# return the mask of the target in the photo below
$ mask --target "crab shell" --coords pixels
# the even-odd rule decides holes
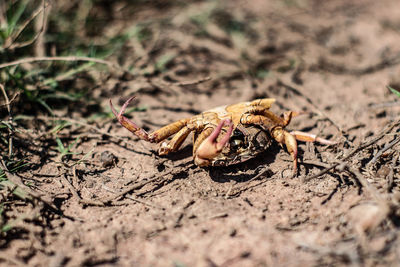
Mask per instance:
[[[235,164],[243,162],[255,157],[260,153],[266,151],[272,143],[273,140],[267,131],[266,131],[259,126],[249,126],[238,124],[234,130],[226,146],[222,149],[221,153],[211,160],[211,166],[226,166]]]

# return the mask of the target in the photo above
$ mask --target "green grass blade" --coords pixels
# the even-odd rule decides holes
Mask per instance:
[[[400,91],[398,91],[398,90],[393,88],[389,86],[386,87],[393,93],[399,97],[400,97]]]
[[[2,180],[4,181],[0,181],[0,188],[7,188],[10,190],[12,190],[12,193],[19,198],[23,200],[31,199],[28,193],[26,192],[21,188],[15,185],[15,184],[8,180]]]
[[[68,152],[71,151],[74,146],[79,142],[80,138],[78,136],[74,141],[73,143],[72,141],[72,143],[68,145],[68,149],[67,150]]]
[[[164,55],[163,55],[156,61],[155,66],[156,70],[162,72],[166,70],[166,65],[174,59],[176,55],[174,54],[166,54]]]
[[[44,108],[48,110],[49,113],[53,116],[54,116],[54,112],[53,111],[47,103],[41,99],[37,99],[36,101],[41,104]]]
[[[51,134],[52,134],[56,133],[60,131],[64,128],[69,126],[73,124],[72,123],[60,120],[61,121],[56,121],[53,123],[58,123],[48,132]]]
[[[58,75],[54,78],[49,78],[42,82],[43,85],[48,85],[55,84],[59,81],[65,80],[71,77],[72,77],[78,73],[82,72],[88,69],[94,65],[95,65],[95,62],[89,62],[87,63],[74,69],[72,69]]]
[[[27,8],[28,0],[23,0],[25,1],[22,1],[14,8],[11,7],[12,10],[9,10],[8,14],[9,13],[10,14],[8,22],[7,32],[7,36],[10,36],[15,29],[17,24],[26,8]]]
[[[65,150],[66,150],[63,144],[62,143],[61,139],[58,137],[56,137],[57,149],[60,153],[64,154]]]

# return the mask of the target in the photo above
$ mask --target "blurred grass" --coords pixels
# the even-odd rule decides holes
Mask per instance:
[[[36,20],[31,20],[33,13],[38,12],[37,7],[42,6],[41,14],[45,8],[41,1],[32,1],[20,0],[3,3],[4,12],[0,31],[0,61],[5,62],[10,62],[29,57],[34,57],[37,49],[34,43],[25,47],[15,48],[17,43],[31,39],[38,34],[45,42],[41,49],[52,56],[63,56],[84,57],[96,59],[104,59],[113,55],[116,51],[119,52],[127,41],[132,38],[146,39],[145,27],[137,26],[130,28],[124,32],[119,32],[112,36],[102,37],[102,32],[92,33],[88,36],[89,32],[88,28],[93,28],[97,22],[96,15],[92,10],[96,1],[86,0],[81,2],[74,8],[54,3],[49,11],[46,11],[46,23],[48,27],[46,31],[42,32],[35,31],[34,23],[42,23],[37,15]],[[5,87],[9,96],[20,93],[19,103],[23,102],[24,106],[18,106],[20,112],[24,113],[38,110],[54,115],[54,109],[61,108],[69,102],[84,102],[92,99],[90,90],[87,86],[79,84],[75,81],[77,77],[93,82],[96,78],[89,72],[94,68],[103,68],[92,62],[77,62],[50,61],[18,65],[0,69],[0,81]],[[102,41],[96,41],[97,37]]]

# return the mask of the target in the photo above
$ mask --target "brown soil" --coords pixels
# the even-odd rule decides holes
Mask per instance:
[[[43,151],[28,143],[31,160],[37,167],[19,175],[47,198],[62,214],[37,201],[19,209],[42,215],[20,221],[1,244],[1,259],[3,264],[38,266],[110,266],[304,266],[317,265],[398,266],[400,261],[399,220],[397,208],[400,200],[399,167],[399,146],[393,146],[373,164],[368,164],[380,150],[397,136],[399,125],[381,135],[381,131],[399,118],[400,106],[397,98],[385,86],[400,86],[400,11],[397,0],[373,1],[237,1],[179,3],[165,6],[145,5],[139,10],[131,10],[128,4],[97,11],[100,16],[113,11],[113,16],[104,28],[104,35],[123,30],[137,22],[152,19],[150,37],[142,43],[131,42],[124,49],[125,55],[117,59],[121,65],[136,65],[136,74],[102,76],[94,94],[107,111],[109,97],[119,107],[129,96],[138,95],[138,100],[133,104],[146,110],[130,113],[134,121],[151,131],[174,121],[217,106],[265,97],[276,98],[277,103],[271,109],[278,114],[288,110],[305,111],[305,115],[297,116],[287,128],[314,133],[340,143],[334,146],[299,143],[299,176],[291,179],[291,162],[287,151],[277,145],[250,161],[229,167],[201,168],[194,165],[191,155],[191,137],[180,151],[166,157],[156,156],[157,146],[138,139],[110,119],[94,127],[113,134],[113,138],[84,125],[75,125],[62,131],[63,140],[81,138],[75,151],[82,153],[63,158],[64,165],[59,164],[58,153]],[[75,110],[60,115],[82,121],[84,112]],[[92,149],[93,153],[87,161],[71,166]],[[323,174],[317,173],[338,162],[343,164]],[[154,68],[166,55],[171,57],[167,64]],[[351,157],[345,158],[352,150],[358,149]],[[366,145],[377,136],[382,138]],[[212,80],[198,81],[209,76]]]

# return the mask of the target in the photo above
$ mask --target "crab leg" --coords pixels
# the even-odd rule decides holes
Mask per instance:
[[[280,118],[267,110],[263,112],[263,115],[249,114],[241,118],[241,123],[246,124],[256,124],[261,125],[266,128],[270,131],[272,137],[279,143],[286,146],[287,150],[290,154],[293,160],[293,176],[296,176],[297,172],[297,140],[301,141],[314,142],[316,141],[328,145],[335,144],[334,142],[321,138],[317,137],[316,135],[305,133],[298,131],[294,131],[290,133],[283,129],[290,121],[293,116],[296,116],[300,113],[294,112],[285,112],[283,118]]]
[[[259,107],[260,106],[264,109],[269,109],[271,106],[275,101],[275,99],[271,98],[266,98],[262,99],[258,99],[254,100],[251,102],[250,103],[251,106]]]
[[[197,143],[196,141],[194,154],[195,160],[196,165],[201,166],[208,165],[209,161],[221,152],[223,148],[229,140],[233,130],[233,125],[231,119],[227,119],[219,122],[219,123],[215,129],[211,128],[206,128],[198,137],[197,141],[201,142],[197,149]],[[230,126],[224,136],[217,142],[217,139],[221,132],[223,127],[226,123]],[[202,142],[200,141],[205,140]]]
[[[185,118],[187,119],[182,119],[174,122],[163,127],[150,134],[149,135],[150,138],[154,140],[154,142],[159,142],[177,133],[183,128],[185,127],[188,122],[189,122],[190,118]]]
[[[249,111],[251,113],[246,116],[242,117],[242,119],[249,121],[254,120],[263,121],[264,126],[271,123],[272,122],[274,126],[278,125],[284,127],[288,125],[290,123],[291,119],[301,114],[299,113],[301,112],[289,111],[285,112],[282,117],[279,116],[275,114],[267,109],[257,107]],[[243,122],[241,123],[247,123],[245,122],[241,121]]]
[[[298,166],[297,159],[298,151],[296,138],[291,134],[288,132],[284,130],[283,129],[284,139],[285,145],[292,158],[293,164],[293,177],[297,176]]]
[[[318,142],[322,144],[329,145],[333,145],[337,143],[337,142],[332,141],[322,138],[318,137],[317,135],[303,132],[299,131],[291,131],[290,134],[296,137],[297,140],[307,142]]]
[[[115,109],[110,99],[110,105],[113,113],[116,117],[122,126],[142,139],[153,143],[157,143],[180,131],[184,127],[185,127],[189,119],[183,119],[170,124],[165,126],[158,130],[150,134],[141,128],[135,123],[124,116],[123,116],[126,109],[130,103],[134,100],[135,96],[133,96],[126,101],[121,108],[119,114]]]
[[[190,133],[192,131],[186,126],[185,125],[170,141],[166,142],[168,141],[162,143],[158,151],[159,155],[165,155],[171,152],[173,152],[179,149],[179,148]]]
[[[284,112],[283,115],[284,126],[286,126],[290,123],[291,119],[303,113],[295,111],[286,111],[288,112]]]
[[[293,176],[297,176],[297,142],[296,140],[308,142],[318,142],[327,145],[331,145],[336,144],[336,142],[330,141],[319,137],[313,134],[306,133],[299,131],[294,131],[290,132],[290,133],[279,127],[277,129],[273,129],[271,133],[275,140],[282,144],[284,143],[288,151],[292,157],[293,163]]]

